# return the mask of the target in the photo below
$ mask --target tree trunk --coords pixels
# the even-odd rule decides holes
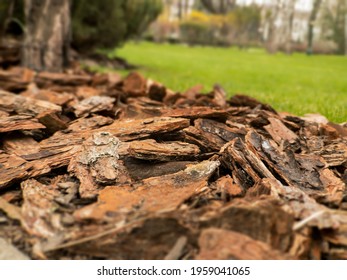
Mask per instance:
[[[273,4],[273,8],[271,16],[269,23],[269,33],[268,40],[266,46],[268,52],[273,53],[277,52],[279,49],[284,50],[287,54],[291,54],[292,28],[294,16],[296,0],[276,0]]]
[[[344,28],[345,44],[344,48],[345,46],[345,50],[344,52],[347,57],[347,10],[345,12],[345,21]],[[347,5],[346,4],[346,9],[347,9]]]
[[[23,66],[31,68],[37,71],[42,71],[61,72],[68,63],[68,53],[70,45],[70,5],[69,0],[25,0],[25,7],[26,29],[23,47],[22,48],[22,62]]]
[[[318,14],[320,6],[321,6],[322,0],[315,0],[313,4],[313,7],[309,18],[308,27],[308,34],[307,41],[308,39],[307,45],[307,49],[306,53],[310,56],[313,52],[313,38],[314,24]]]
[[[185,0],[184,7],[184,17],[186,18],[188,14],[189,10],[189,3],[190,1],[189,0]]]
[[[286,54],[291,54],[292,52],[292,34],[294,17],[296,0],[291,0],[288,5],[287,10],[287,16],[286,20],[287,22],[285,40],[284,47]]]
[[[273,1],[273,5],[270,18],[269,21],[269,29],[268,36],[266,44],[266,48],[269,53],[273,53],[277,52],[279,45],[278,38],[280,34],[278,28],[279,30],[278,24],[279,20],[277,20],[281,17],[282,9],[282,1],[280,0],[275,0],[277,1]]]

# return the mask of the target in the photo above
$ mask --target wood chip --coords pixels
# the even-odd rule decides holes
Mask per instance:
[[[202,86],[196,86],[181,94],[170,89],[137,73],[131,73],[123,79],[119,74],[97,74],[88,72],[76,66],[61,73],[39,73],[19,66],[0,71],[0,207],[2,212],[0,234],[8,239],[9,251],[13,249],[10,244],[20,244],[33,257],[43,259],[87,259],[91,258],[116,259],[342,259],[347,256],[347,220],[346,211],[347,157],[346,124],[334,124],[322,116],[313,115],[302,118],[288,113],[278,113],[270,106],[246,95],[235,95],[227,99],[228,94],[218,84],[205,94]]]
[[[141,211],[141,213],[154,212],[166,212],[176,208],[187,199],[200,189],[206,186],[208,178],[213,174],[219,165],[218,161],[205,161],[198,164],[189,166],[183,171],[177,173],[156,177],[146,179],[134,188],[130,186],[116,187],[108,187],[101,191],[97,203],[80,209],[75,212],[75,217],[79,219],[93,219],[97,220],[108,219],[108,217],[119,219],[122,215],[131,213],[134,211]]]
[[[146,160],[167,161],[175,160],[194,159],[194,156],[198,155],[200,151],[198,147],[194,145],[178,141],[172,142],[159,143],[154,140],[143,140],[139,141],[131,141],[128,149],[129,155],[135,158]]]
[[[17,116],[13,116],[5,117],[0,119],[0,133],[8,132],[13,131],[27,130],[42,129],[46,128],[45,126],[38,122],[38,120],[29,116],[21,115],[15,115]]]
[[[75,174],[80,181],[79,194],[84,198],[88,198],[95,197],[99,191],[98,184],[105,185],[115,183],[119,176],[119,165],[118,161],[119,157],[118,149],[119,145],[119,139],[106,132],[95,133],[84,142],[81,147],[81,151],[72,159],[67,170]]]
[[[30,258],[26,255],[18,250],[16,247],[9,243],[4,239],[0,237],[0,260],[29,260]]]
[[[145,78],[139,74],[135,72],[132,72],[124,79],[123,84],[123,91],[131,96],[141,96],[146,95],[146,89],[147,83]]]
[[[291,256],[284,254],[277,250],[273,249],[265,243],[253,239],[246,235],[233,231],[229,231],[216,228],[210,228],[202,231],[199,240],[200,253],[195,258],[199,260],[231,260],[229,259],[238,260],[275,260],[294,259]]]
[[[103,111],[111,111],[114,105],[115,99],[115,98],[104,96],[93,96],[83,100],[77,104],[73,106],[75,110],[75,114],[77,117],[86,116],[87,116],[92,113]]]
[[[24,114],[32,116],[36,116],[40,113],[46,111],[59,112],[61,111],[61,107],[52,103],[46,101],[34,99],[32,98],[20,96],[15,94],[0,90],[0,109],[9,112],[14,112],[18,114]]]
[[[16,206],[11,204],[1,197],[0,198],[0,209],[5,212],[8,217],[15,220],[20,221],[22,221],[22,217],[21,213],[20,208]]]

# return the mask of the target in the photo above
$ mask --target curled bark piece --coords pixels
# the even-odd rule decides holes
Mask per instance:
[[[68,170],[74,173],[81,183],[79,190],[82,197],[94,197],[98,192],[98,184],[110,184],[115,183],[119,175],[119,166],[118,162],[119,156],[118,152],[119,144],[119,139],[106,132],[97,132],[87,139],[82,145],[80,152],[71,161],[69,165]]]

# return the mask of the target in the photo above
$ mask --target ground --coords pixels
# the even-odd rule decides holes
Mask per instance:
[[[170,45],[166,44],[158,45],[150,43],[128,43],[123,48],[115,50],[113,53],[126,59],[131,63],[141,66],[139,71],[146,76],[159,81],[176,91],[182,91],[197,84],[205,85],[204,91],[208,92],[215,83],[219,84],[231,95],[235,93],[245,93],[272,105],[275,109],[301,115],[308,113],[319,113],[325,115],[333,122],[345,122],[347,118],[347,57],[328,55],[321,55],[307,56],[303,54],[294,54],[289,56],[284,54],[269,55],[262,49],[241,50],[234,48],[190,47],[182,45]]]

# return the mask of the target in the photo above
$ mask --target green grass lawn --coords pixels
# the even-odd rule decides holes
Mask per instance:
[[[271,105],[279,111],[285,111],[300,115],[308,113],[319,113],[325,115],[331,120],[337,122],[347,122],[347,57],[339,56],[329,56],[317,55],[309,57],[303,54],[294,54],[290,56],[283,54],[269,55],[262,49],[251,49],[244,51],[232,48],[192,47],[181,45],[158,45],[144,42],[138,44],[130,43],[114,52],[117,56],[125,58],[131,63],[140,66],[139,71],[147,77],[158,81],[176,91],[184,91],[188,88],[197,84],[204,84],[204,91],[208,92],[215,83],[219,84],[231,95],[237,93],[247,94]]]

